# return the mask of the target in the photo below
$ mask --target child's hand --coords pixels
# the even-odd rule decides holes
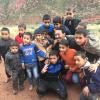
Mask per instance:
[[[82,72],[80,73],[79,74],[79,78],[83,79],[84,75]]]
[[[65,69],[69,69],[69,66],[67,65],[64,66]]]
[[[48,67],[45,66],[42,70],[41,73],[46,73],[48,68]]]
[[[88,96],[90,91],[89,90],[88,86],[84,87],[83,91],[82,91],[84,95],[84,96]]]
[[[23,62],[22,65],[22,69],[25,69],[25,66]]]
[[[94,73],[96,72],[99,65],[100,64],[95,63],[97,64],[91,64],[89,68],[90,73],[91,72],[95,72]]]

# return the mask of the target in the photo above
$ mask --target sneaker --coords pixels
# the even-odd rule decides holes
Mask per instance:
[[[17,90],[13,90],[13,95],[15,95],[19,92]]]
[[[33,91],[33,86],[31,84],[29,87],[30,92],[32,89]]]

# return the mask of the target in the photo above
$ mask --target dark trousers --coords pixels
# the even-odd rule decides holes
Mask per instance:
[[[19,71],[13,70],[11,75],[12,77],[12,82],[13,88],[14,90],[18,90],[18,87],[23,87],[24,78],[23,75],[23,71],[21,70]]]
[[[67,96],[67,89],[65,84],[63,80],[47,81],[48,80],[39,79],[37,89],[37,93],[40,94],[45,94],[48,89],[55,91],[59,96],[60,98],[64,100]]]

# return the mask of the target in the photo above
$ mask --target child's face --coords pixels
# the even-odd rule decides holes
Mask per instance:
[[[23,35],[23,43],[26,45],[31,43],[31,39],[29,35]]]
[[[80,68],[84,66],[86,61],[86,60],[82,58],[83,57],[76,55],[78,56],[74,56],[75,64]]]
[[[1,31],[1,37],[6,40],[7,39],[9,38],[9,34],[8,31]]]
[[[57,60],[58,62],[58,57],[55,55],[50,55],[49,58],[49,62],[52,64],[56,64]]]
[[[70,11],[67,11],[66,16],[67,19],[72,19],[74,16],[74,12]]]
[[[11,52],[14,53],[18,53],[19,47],[17,46],[11,46],[10,49]]]
[[[86,37],[82,34],[75,34],[75,40],[78,45],[82,46],[86,43],[87,39],[87,37]]]
[[[19,34],[23,34],[26,30],[22,27],[19,27],[18,30],[19,30]]]
[[[61,27],[61,23],[54,23],[54,28],[56,29]]]
[[[36,34],[35,37],[37,40],[42,40],[42,36],[43,38],[42,34]]]
[[[49,27],[51,20],[43,20],[44,25],[47,27]]]
[[[55,37],[58,41],[58,42],[62,40],[63,38],[64,40],[64,35],[61,30],[55,30]]]
[[[59,45],[59,51],[65,53],[67,51],[68,47],[64,45],[60,44]]]

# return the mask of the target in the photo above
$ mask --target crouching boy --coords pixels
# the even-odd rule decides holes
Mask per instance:
[[[97,98],[100,93],[100,67],[97,68],[96,72],[91,72],[90,69],[90,62],[88,61],[84,52],[77,52],[74,58],[77,66],[82,70],[84,74],[84,78],[86,82],[86,85],[83,89],[80,95],[80,100],[99,100]]]
[[[65,85],[63,81],[59,76],[60,76],[60,73],[62,69],[63,65],[61,61],[59,59],[59,55],[58,57],[59,54],[55,51],[51,51],[49,55],[48,62],[49,60],[49,64],[46,64],[43,68],[41,72],[40,78],[38,83],[37,92],[39,95],[42,95],[46,93],[46,91],[50,89],[51,90],[55,91],[59,96],[62,100],[66,100],[65,99],[67,95],[67,90]]]

